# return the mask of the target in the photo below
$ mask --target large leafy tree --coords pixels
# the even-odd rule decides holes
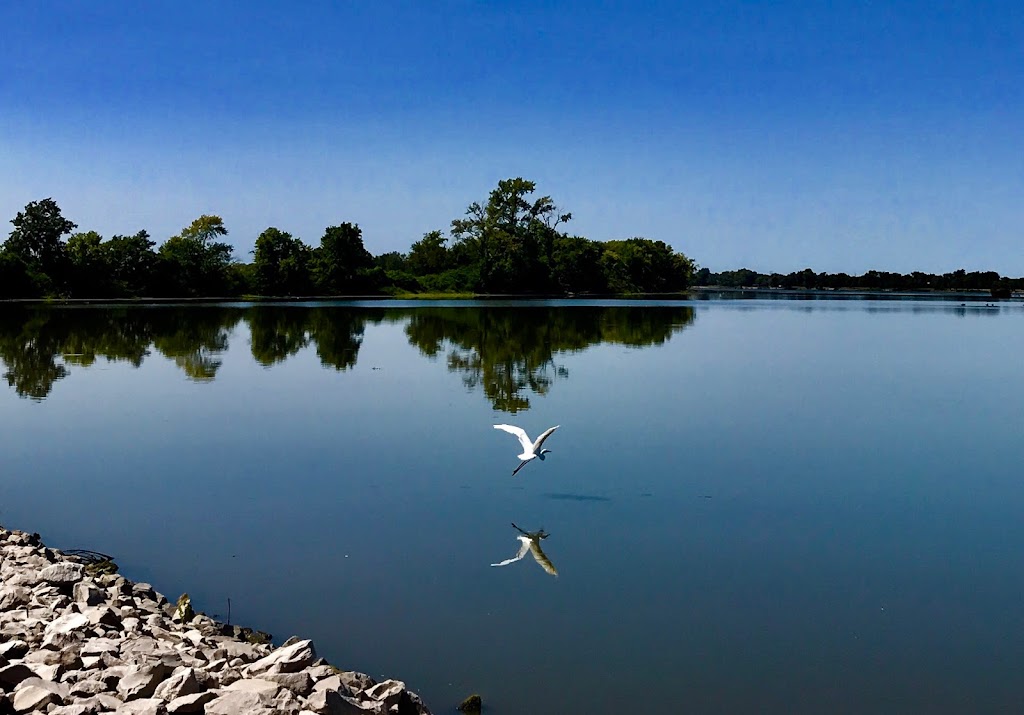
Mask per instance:
[[[652,293],[681,291],[687,287],[694,269],[693,261],[682,254],[675,253],[671,247],[664,242],[638,237],[625,240],[609,241],[605,243],[601,264],[610,289],[614,292],[645,292]]]
[[[4,245],[4,251],[20,259],[30,274],[36,274],[48,281],[50,285],[44,285],[44,289],[62,288],[67,276],[67,259],[62,238],[78,227],[75,223],[63,217],[61,210],[52,197],[38,201],[31,202],[10,221],[15,226]]]
[[[253,278],[256,291],[263,295],[308,295],[310,286],[310,265],[313,252],[299,239],[274,227],[268,227],[256,240],[253,265]]]
[[[412,273],[416,275],[428,275],[442,272],[451,267],[447,239],[441,231],[435,230],[424,234],[420,240],[412,244],[407,260],[408,265]]]
[[[557,225],[571,219],[571,213],[560,213],[550,196],[529,200],[536,188],[535,182],[519,178],[501,180],[497,187],[492,191],[486,204],[475,202],[468,207],[464,218],[453,220],[451,232],[459,244],[477,254],[480,271],[480,289],[489,292],[518,292],[549,289],[551,285],[551,269],[554,240],[558,236]]]
[[[7,298],[21,298],[39,295],[39,287],[30,272],[28,267],[21,258],[10,252],[0,250],[0,297]]]
[[[109,268],[111,281],[119,295],[139,296],[153,293],[154,277],[159,258],[154,250],[155,242],[151,240],[147,231],[141,230],[135,234],[127,236],[116,235],[105,243],[107,264]]]
[[[214,215],[201,215],[179,234],[168,239],[159,249],[159,255],[167,271],[169,283],[168,289],[179,295],[212,296],[225,294],[229,280],[227,275],[232,256],[232,246],[215,239],[228,234],[221,217]]]
[[[373,266],[373,257],[364,247],[361,230],[357,224],[347,222],[326,228],[319,247],[313,251],[313,275],[316,288],[321,294],[336,295],[351,293],[365,288],[365,275]]]
[[[608,282],[600,264],[604,249],[602,244],[580,236],[558,236],[554,243],[552,274],[554,282],[561,291],[568,293],[602,293],[608,291]]]
[[[104,297],[110,295],[111,289],[109,278],[110,273],[106,249],[100,234],[94,231],[73,234],[67,241],[66,251],[69,267],[69,286],[73,295],[80,297]]]

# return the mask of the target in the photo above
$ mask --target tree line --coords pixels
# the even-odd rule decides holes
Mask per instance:
[[[736,288],[828,289],[855,289],[893,291],[990,291],[993,295],[1009,297],[1011,291],[1024,289],[1024,277],[1014,278],[1005,277],[994,271],[978,271],[968,272],[962,269],[942,274],[933,274],[916,271],[908,274],[870,270],[861,275],[851,275],[844,273],[817,273],[810,269],[784,274],[777,273],[765,274],[747,269],[714,273],[704,267],[694,274],[693,283],[699,286],[716,286]]]
[[[329,296],[418,292],[454,292],[518,294],[552,294],[671,293],[687,289],[695,267],[693,261],[664,242],[639,237],[600,242],[563,231],[573,215],[560,211],[549,195],[534,199],[536,183],[520,178],[501,180],[485,202],[472,202],[463,216],[452,221],[447,235],[441,230],[428,231],[406,251],[373,256],[365,247],[360,227],[347,221],[326,228],[316,248],[278,227],[269,227],[256,238],[251,262],[236,260],[231,245],[220,240],[229,233],[220,216],[203,215],[158,246],[146,230],[106,239],[95,231],[76,232],[77,225],[65,217],[52,197],[30,203],[11,222],[14,228],[0,249],[0,297],[21,298],[52,296],[77,298],[279,296]]]

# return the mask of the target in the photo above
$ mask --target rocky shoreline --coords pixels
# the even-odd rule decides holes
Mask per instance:
[[[83,715],[109,712],[140,715],[199,713],[222,715],[285,713],[331,715],[430,715],[420,698],[395,679],[378,682],[362,672],[343,671],[318,658],[312,641],[292,637],[279,647],[263,642],[265,634],[221,623],[205,615],[193,613],[186,595],[173,604],[146,583],[135,583],[86,558],[44,547],[38,535],[0,528],[0,713],[40,712],[55,715]]]

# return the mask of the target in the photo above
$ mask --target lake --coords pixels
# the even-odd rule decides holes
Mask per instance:
[[[152,584],[171,599],[188,590],[197,609],[227,619],[236,624],[314,639],[319,652],[340,667],[404,680],[439,714],[478,691],[489,713],[912,713],[1017,712],[1024,710],[1024,372],[1024,305],[918,298],[895,300],[732,300],[567,302],[354,302],[325,304],[0,307],[0,523],[38,533],[52,547],[93,549],[114,555],[125,576]],[[497,423],[519,424],[532,436],[560,424],[545,445],[553,451],[512,477],[521,445]],[[527,531],[546,530],[541,547],[558,574],[549,574],[530,556],[498,568],[521,547],[513,523]]]

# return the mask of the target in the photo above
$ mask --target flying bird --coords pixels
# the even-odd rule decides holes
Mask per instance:
[[[505,566],[522,559],[529,550],[538,564],[549,574],[557,576],[557,571],[540,546],[540,541],[550,535],[542,529],[535,532],[526,532],[512,522],[512,526],[522,534],[516,538],[523,543],[516,556],[490,565],[496,567]]]
[[[513,477],[524,466],[530,461],[539,457],[543,462],[545,453],[552,452],[548,449],[541,449],[544,442],[560,425],[557,425],[548,429],[539,436],[535,442],[532,442],[524,430],[516,426],[502,424],[494,425],[494,429],[500,429],[516,436],[519,440],[523,449],[523,453],[518,456],[522,461],[513,472]]]

